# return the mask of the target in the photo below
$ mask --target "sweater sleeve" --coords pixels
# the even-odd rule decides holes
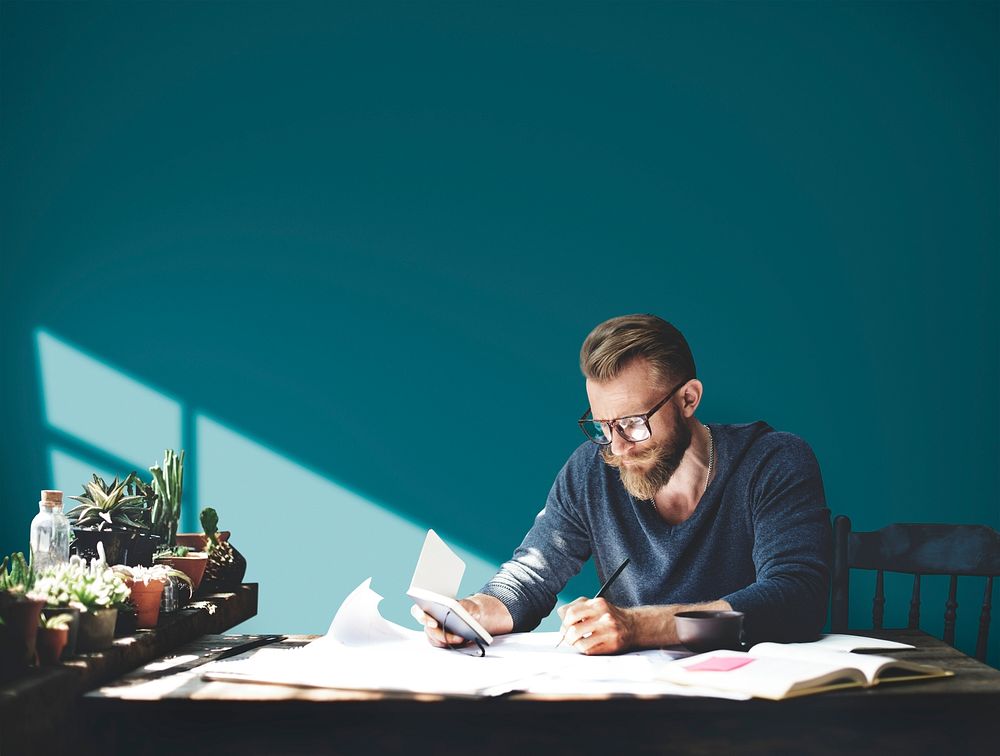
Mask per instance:
[[[545,507],[538,513],[532,526],[510,560],[503,564],[496,575],[481,589],[481,593],[495,597],[505,605],[513,618],[513,632],[531,631],[552,611],[559,593],[570,578],[578,572],[591,553],[589,533],[573,504],[582,493],[573,476],[574,458],[571,458],[559,473],[548,496]]]
[[[832,553],[832,532],[818,463],[812,451],[804,441],[788,434],[774,434],[783,437],[762,459],[754,479],[750,481],[751,510],[754,538],[752,555],[756,572],[755,582],[724,597],[736,611],[745,612],[745,630],[748,642],[772,641],[787,642],[815,640],[825,623],[830,584]]]

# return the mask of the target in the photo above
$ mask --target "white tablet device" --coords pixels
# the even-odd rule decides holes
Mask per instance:
[[[465,569],[465,562],[448,547],[433,530],[428,530],[407,594],[426,613],[435,618],[446,631],[468,640],[477,640],[489,646],[493,639],[490,633],[459,604],[456,597]]]

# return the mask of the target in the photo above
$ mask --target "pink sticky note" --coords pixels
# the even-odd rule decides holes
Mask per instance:
[[[739,657],[719,656],[709,658],[692,665],[689,665],[684,668],[693,671],[730,671],[742,667],[756,660],[754,658],[746,657]]]

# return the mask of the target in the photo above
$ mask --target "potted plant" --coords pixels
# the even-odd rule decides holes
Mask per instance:
[[[37,628],[44,600],[34,595],[35,571],[27,562],[22,552],[18,552],[8,557],[4,557],[0,571],[0,619],[3,631],[0,635],[0,679],[9,679],[35,660]]]
[[[205,592],[212,592],[233,590],[241,584],[247,568],[247,562],[243,555],[228,542],[219,538],[218,523],[218,515],[215,509],[209,507],[202,510],[200,517],[202,525],[208,544],[208,562],[206,566],[203,586]]]
[[[124,606],[131,592],[121,577],[109,568],[101,553],[88,564],[77,555],[71,556],[67,571],[68,590],[72,600],[82,606],[78,643],[78,650],[82,652],[104,649],[112,643],[119,608]]]
[[[186,547],[176,546],[172,548],[166,548],[158,552],[154,558],[154,562],[170,567],[185,574],[190,581],[193,591],[197,591],[205,573],[209,555],[205,552],[196,552]]]
[[[73,530],[74,535],[71,550],[89,561],[97,556],[99,543],[103,545],[105,555],[111,563],[135,563],[135,559],[129,559],[129,550],[137,534],[149,532],[149,513],[142,495],[127,495],[127,486],[131,481],[132,475],[120,483],[117,477],[108,485],[99,475],[94,474],[91,481],[85,484],[83,495],[71,497],[80,504],[68,512],[67,516],[76,520]]]
[[[136,627],[140,629],[148,629],[156,626],[160,612],[164,592],[171,583],[171,578],[179,574],[185,581],[189,580],[185,574],[163,564],[158,564],[151,567],[129,567],[119,566],[114,568],[116,573],[123,577],[131,590],[130,600],[136,611]]]
[[[44,599],[46,603],[42,611],[43,621],[58,616],[67,616],[68,636],[62,655],[64,659],[75,655],[76,651],[81,611],[84,607],[74,599],[70,591],[72,578],[69,564],[46,569],[39,573],[36,579],[34,593],[40,598]]]
[[[40,616],[37,640],[37,651],[39,663],[43,665],[52,665],[59,661],[67,644],[70,630],[71,615],[64,613],[48,617]]]
[[[183,450],[178,454],[169,449],[164,452],[163,466],[155,465],[149,468],[153,478],[152,485],[156,492],[158,498],[151,517],[153,530],[164,538],[164,543],[155,554],[154,562],[167,565],[186,574],[190,579],[195,591],[199,587],[207,562],[207,553],[197,551],[176,544],[177,529],[181,514],[184,471],[183,464],[185,454]]]
[[[178,533],[176,537],[177,547],[186,547],[195,551],[208,551],[208,537],[202,532],[196,533]],[[223,541],[228,541],[231,535],[231,531],[226,530],[217,532],[218,540]]]
[[[150,514],[152,532],[162,537],[164,545],[173,548],[176,544],[177,527],[180,519],[183,489],[183,466],[185,453],[182,449],[179,454],[169,449],[164,452],[163,466],[156,464],[149,468],[152,478],[152,487],[156,495]]]

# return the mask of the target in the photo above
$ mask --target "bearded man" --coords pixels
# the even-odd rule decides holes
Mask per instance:
[[[578,422],[589,439],[574,452],[557,477],[545,505],[518,549],[481,591],[461,603],[492,634],[531,630],[553,609],[559,592],[591,555],[602,582],[628,557],[629,565],[601,598],[580,599],[560,608],[566,642],[584,654],[605,654],[677,644],[674,615],[689,610],[735,610],[745,613],[744,629],[748,642],[814,640],[825,623],[832,553],[831,526],[818,464],[809,446],[795,435],[776,431],[763,422],[741,425],[705,425],[694,417],[704,392],[687,342],[676,328],[652,314],[617,317],[598,325],[585,340],[579,358],[591,407]],[[464,639],[442,631],[437,622],[414,607],[414,613],[434,645],[462,644]]]

